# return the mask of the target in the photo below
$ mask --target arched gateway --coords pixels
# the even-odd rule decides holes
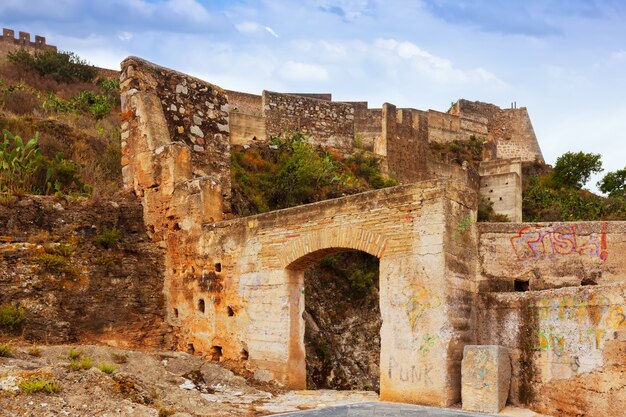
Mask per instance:
[[[475,217],[476,193],[455,181],[434,180],[415,183],[243,218],[229,219],[230,166],[227,101],[223,90],[202,81],[132,58],[123,63],[122,87],[123,111],[123,170],[126,187],[141,196],[145,211],[145,221],[154,239],[162,242],[166,252],[166,301],[169,322],[174,326],[179,348],[200,354],[238,362],[261,379],[275,379],[293,388],[305,388],[305,364],[303,306],[303,271],[327,254],[348,249],[362,251],[379,258],[381,327],[380,391],[381,399],[424,404],[447,405],[460,400],[460,372],[463,347],[472,340],[472,273],[476,256],[476,236],[472,224]],[[192,144],[184,132],[203,133]]]

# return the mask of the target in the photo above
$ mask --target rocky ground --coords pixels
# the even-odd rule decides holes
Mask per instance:
[[[93,345],[34,346],[12,342],[12,357],[0,357],[0,416],[104,416],[175,416],[179,417],[200,416],[257,416],[322,407],[377,400],[377,393],[361,391],[304,391],[288,392],[274,385],[251,383],[222,366],[182,352],[133,351]],[[25,391],[29,385],[25,382],[34,380],[56,382],[59,392],[51,394],[41,392],[29,394]],[[101,370],[103,364],[117,366],[110,374]],[[77,369],[84,362],[87,369]]]

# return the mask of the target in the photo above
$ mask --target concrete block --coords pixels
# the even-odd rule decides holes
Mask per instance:
[[[497,414],[505,406],[509,391],[511,376],[511,368],[509,352],[507,348],[495,345],[465,345],[462,363],[462,408],[466,410]]]

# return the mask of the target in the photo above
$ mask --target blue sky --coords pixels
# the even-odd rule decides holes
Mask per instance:
[[[103,1],[81,0],[4,0],[0,5],[0,25],[46,36],[49,42],[79,55],[95,65],[119,69],[119,62],[128,55],[140,56],[158,64],[186,72],[229,89],[258,93],[264,89],[288,92],[332,92],[336,100],[367,100],[373,108],[388,102],[401,106],[445,111],[458,98],[484,101],[507,107],[514,101],[528,108],[546,160],[550,163],[567,150],[601,153],[606,171],[624,168],[626,159],[626,2],[619,0],[321,0],[211,1],[189,0],[123,0]]]

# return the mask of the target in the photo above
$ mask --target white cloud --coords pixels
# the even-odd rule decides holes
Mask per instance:
[[[126,32],[122,32],[118,33],[118,38],[123,41],[128,41],[132,39],[133,37],[133,33],[124,31]]]
[[[271,27],[267,26],[265,28],[266,31],[276,38],[280,37],[278,35]]]
[[[393,39],[377,39],[373,45],[379,52],[399,58],[403,61],[409,62],[411,66],[426,76],[437,81],[446,83],[451,82],[456,83],[473,82],[477,81],[486,82],[491,82],[501,86],[506,84],[492,73],[480,67],[469,70],[463,70],[454,66],[450,60],[435,55],[408,41],[400,41]],[[395,66],[392,72],[396,70]]]
[[[278,71],[280,76],[286,80],[295,81],[324,81],[328,79],[328,71],[323,67],[319,65],[303,63],[304,62],[287,61]]]
[[[619,60],[621,60],[626,59],[626,50],[620,49],[622,50],[617,51],[612,53],[612,58]]]
[[[243,23],[236,24],[235,27],[238,32],[244,34],[248,34],[257,32],[260,28],[259,24],[255,22],[241,22]]]

